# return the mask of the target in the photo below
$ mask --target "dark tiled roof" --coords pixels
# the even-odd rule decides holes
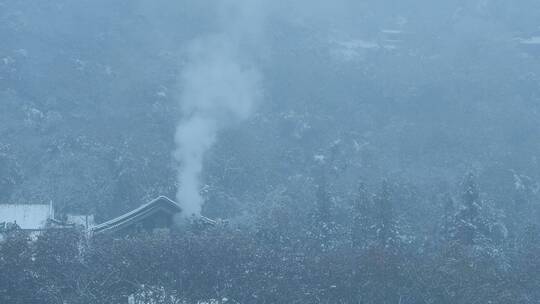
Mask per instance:
[[[90,228],[91,233],[99,233],[118,230],[133,223],[143,219],[159,211],[164,211],[172,214],[176,214],[182,212],[182,209],[180,205],[165,196],[159,196],[159,197],[146,204],[143,205],[138,208],[120,216],[103,223]],[[200,219],[204,222],[210,224],[216,224],[213,220],[201,216]]]

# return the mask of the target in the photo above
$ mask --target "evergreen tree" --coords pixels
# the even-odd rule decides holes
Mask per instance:
[[[383,181],[381,191],[375,199],[375,220],[376,238],[379,245],[385,247],[392,244],[395,244],[397,235],[396,228],[396,222],[394,216],[394,210],[390,195],[390,186],[387,181]]]
[[[455,221],[455,234],[454,234],[456,241],[464,245],[473,245],[477,242],[479,237],[487,235],[488,229],[485,223],[480,216],[481,206],[479,191],[474,175],[472,173],[468,173],[465,177],[462,186],[462,191],[461,195],[462,199],[462,207],[456,216]]]
[[[439,225],[439,240],[443,242],[449,241],[454,238],[453,234],[455,231],[454,222],[455,224],[455,204],[454,200],[450,194],[446,194],[444,198],[443,205],[443,215]]]
[[[372,225],[372,220],[370,217],[372,210],[372,201],[364,183],[361,182],[358,187],[358,190],[354,198],[352,206],[352,220],[351,235],[352,245],[354,249],[358,250],[367,246],[369,241],[370,228]]]
[[[540,289],[538,289],[538,285],[540,282],[540,259],[537,258],[540,256],[540,227],[537,225],[528,225],[523,233],[517,242],[517,251],[515,267],[516,277],[520,279],[521,283],[519,286],[520,295],[525,299],[540,299]]]
[[[359,302],[364,303],[398,303],[405,283],[402,271],[403,265],[403,259],[401,247],[394,210],[391,197],[391,189],[388,181],[383,181],[380,192],[374,199],[372,208],[372,212],[367,213],[367,221],[363,224],[365,228],[369,225],[368,233],[370,240],[362,251],[359,268],[363,273],[355,275],[360,282],[362,289]]]
[[[316,199],[315,227],[318,239],[322,248],[326,248],[329,244],[329,240],[332,229],[331,200],[330,196],[327,189],[326,179],[325,174],[322,174],[321,178],[317,186]]]

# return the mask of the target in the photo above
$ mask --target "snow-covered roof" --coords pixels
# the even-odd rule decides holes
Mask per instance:
[[[43,204],[30,204],[26,205],[14,204],[0,204],[0,223],[4,222],[9,223],[16,223],[21,229],[30,230],[39,230],[44,229],[49,219],[53,217],[51,206]]]
[[[121,229],[154,214],[161,210],[173,214],[182,213],[182,208],[177,203],[164,196],[159,196],[159,197],[140,207],[118,217],[98,225],[91,227],[90,231],[94,233],[113,232]],[[199,217],[201,221],[211,224],[215,224],[215,221],[202,216]]]

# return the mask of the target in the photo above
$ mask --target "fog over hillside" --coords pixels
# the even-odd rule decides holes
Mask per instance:
[[[52,201],[60,213],[94,214],[100,223],[131,210],[160,195],[176,198],[186,210],[237,225],[256,226],[278,209],[297,220],[300,231],[304,220],[321,211],[321,200],[327,202],[328,222],[346,226],[360,189],[377,199],[386,191],[407,242],[435,242],[449,199],[456,213],[463,207],[463,188],[470,182],[476,185],[483,213],[507,242],[518,239],[540,220],[540,2],[531,0],[447,0],[443,1],[413,0],[256,1],[210,0],[152,1],[58,0],[50,1],[0,0],[0,203],[47,204]]]
[[[540,5],[533,1],[523,1],[518,4],[505,1],[407,1],[398,4],[381,1],[340,1],[317,4],[298,2],[259,3],[250,18],[266,15],[256,31],[256,50],[249,40],[239,47],[265,77],[261,85],[265,96],[249,119],[222,131],[204,162],[203,181],[204,211],[216,217],[234,217],[256,206],[273,189],[283,187],[298,191],[293,183],[310,184],[319,155],[334,162],[329,169],[334,175],[330,181],[341,196],[354,189],[358,179],[376,183],[383,178],[427,192],[451,190],[468,170],[477,174],[485,195],[502,209],[509,206],[517,177],[523,176],[534,189],[538,178],[538,59],[540,48],[533,40],[540,34],[537,20]],[[222,25],[236,20],[223,20],[212,1],[164,1],[157,3],[141,1],[55,1],[37,4],[30,1],[3,1],[0,20],[1,44],[1,200],[9,202],[52,201],[67,208],[106,214],[124,211],[157,194],[173,195],[176,189],[175,166],[173,159],[175,125],[181,114],[179,78],[188,58],[185,50],[192,40],[219,32]]]

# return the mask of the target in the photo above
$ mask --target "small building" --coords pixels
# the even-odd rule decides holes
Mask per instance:
[[[55,210],[52,202],[49,204],[0,204],[0,241],[5,233],[15,230],[21,230],[28,233],[33,240],[42,232],[49,229],[71,229],[76,228],[86,230],[93,225],[93,215],[72,215],[68,214],[62,217],[65,220],[60,220],[55,217]]]
[[[20,229],[28,233],[33,238],[37,237],[40,233],[52,225],[55,225],[54,216],[54,210],[51,203],[50,205],[44,204],[0,204],[0,239],[3,239],[2,234],[13,230]]]
[[[120,216],[98,225],[94,226],[89,229],[91,234],[102,234],[106,233],[111,234],[126,235],[143,232],[169,231],[175,224],[176,217],[181,214],[182,210],[181,206],[165,196],[159,196],[159,197],[143,205],[138,208]],[[214,225],[215,221],[202,216],[197,219],[203,224]]]
[[[42,204],[0,204],[0,227],[6,227],[12,225],[14,225],[23,230],[32,231],[39,231],[44,230],[49,223],[54,217],[54,212],[52,205]]]
[[[73,225],[77,227],[81,227],[87,230],[95,225],[94,215],[87,215],[71,214],[67,214],[66,217],[66,223]]]

